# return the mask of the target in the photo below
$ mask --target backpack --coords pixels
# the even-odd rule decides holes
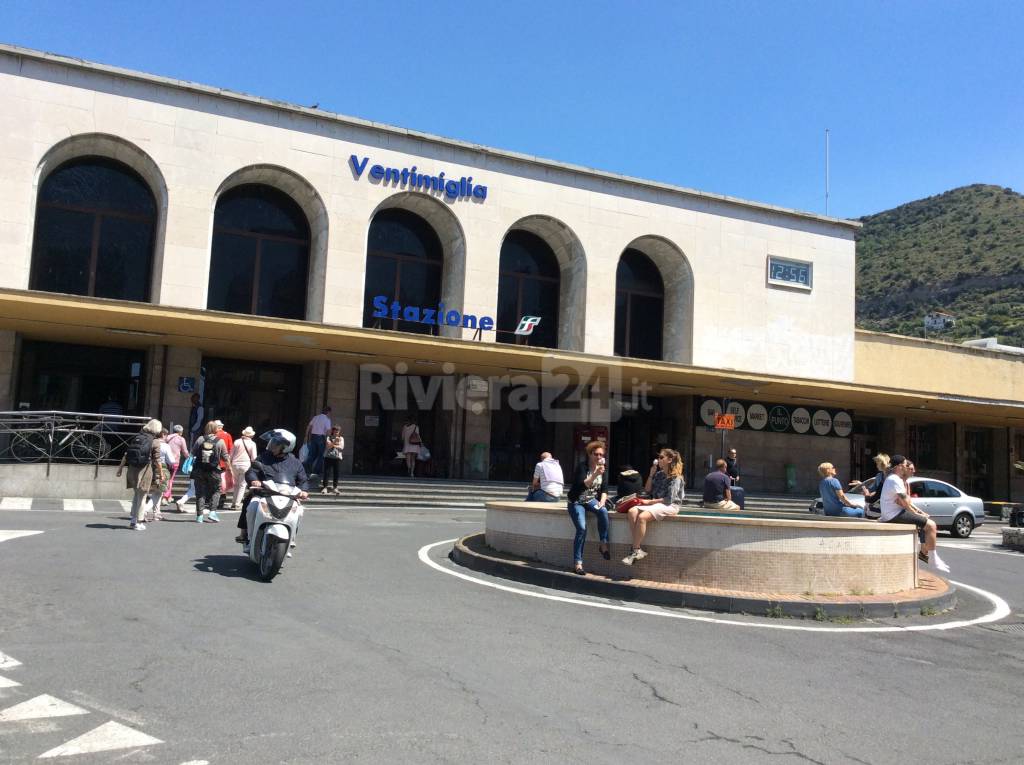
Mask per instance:
[[[132,437],[126,452],[126,464],[133,467],[144,467],[149,464],[151,460],[151,453],[154,440],[154,436],[148,433],[140,432]]]
[[[193,467],[193,470],[198,470],[210,472],[220,470],[220,461],[216,447],[217,439],[212,434],[204,437],[203,441],[198,447]]]

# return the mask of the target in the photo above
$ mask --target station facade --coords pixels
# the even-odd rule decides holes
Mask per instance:
[[[345,470],[362,474],[398,473],[399,428],[414,420],[432,453],[429,475],[527,481],[538,452],[545,449],[569,463],[590,438],[607,438],[612,465],[646,466],[660,445],[683,452],[691,486],[725,447],[737,447],[748,490],[812,492],[818,463],[831,460],[845,477],[867,477],[875,451],[909,452],[923,474],[944,478],[987,498],[1020,498],[1024,474],[1013,467],[1024,450],[1024,378],[1021,355],[861,331],[854,328],[856,223],[582,168],[208,87],[0,45],[0,353],[0,409],[94,411],[112,395],[128,412],[184,422],[193,391],[230,430],[284,426],[301,433],[312,414],[329,404],[347,439]],[[716,413],[735,414],[732,431],[715,430]]]

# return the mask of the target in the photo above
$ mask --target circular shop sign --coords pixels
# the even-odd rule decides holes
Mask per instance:
[[[700,416],[705,425],[711,427],[715,427],[715,417],[723,412],[718,401],[710,399],[705,399],[702,403],[700,409]]]
[[[737,402],[730,402],[726,408],[726,414],[733,414],[735,418],[735,428],[742,428],[746,419],[746,414],[744,406]]]
[[[833,421],[833,429],[836,435],[842,437],[846,437],[850,435],[852,431],[853,425],[851,416],[846,411],[842,411],[835,414]]]
[[[812,426],[815,432],[819,435],[827,435],[832,427],[832,417],[826,410],[817,410],[814,414],[812,420]]]
[[[774,406],[769,414],[769,424],[772,430],[778,432],[783,432],[789,429],[790,423],[790,415],[788,410],[782,406]]]
[[[792,411],[791,420],[793,430],[801,434],[805,434],[810,430],[811,424],[811,416],[807,409],[801,407]]]
[[[748,407],[746,414],[746,422],[749,427],[755,430],[762,430],[766,425],[768,421],[768,413],[765,407],[760,404],[755,404]]]

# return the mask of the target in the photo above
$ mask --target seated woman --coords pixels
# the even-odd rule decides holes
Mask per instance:
[[[641,544],[646,533],[647,523],[652,520],[656,521],[678,513],[684,496],[683,462],[680,453],[671,449],[662,449],[652,467],[644,489],[652,498],[643,500],[640,504],[628,510],[628,516],[632,537],[632,550],[622,561],[624,565],[631,565],[636,561],[647,557],[648,553],[641,549]]]
[[[599,551],[606,560],[610,559],[608,514],[605,505],[607,498],[608,483],[605,462],[606,451],[605,444],[600,441],[591,441],[586,446],[587,461],[579,463],[575,469],[572,483],[568,495],[568,511],[576,531],[573,544],[574,572],[581,575],[585,574],[583,566],[583,551],[586,538],[586,512],[592,512],[597,516],[600,544]]]
[[[864,517],[864,509],[849,500],[846,496],[839,481],[836,477],[836,470],[832,463],[825,462],[819,465],[818,471],[822,478],[819,484],[819,490],[823,505],[825,515],[836,517]]]

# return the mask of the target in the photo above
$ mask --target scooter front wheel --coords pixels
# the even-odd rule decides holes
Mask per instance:
[[[269,582],[278,574],[288,551],[288,542],[285,540],[280,540],[275,537],[271,537],[268,541],[261,553],[259,564],[260,575],[263,581]]]

